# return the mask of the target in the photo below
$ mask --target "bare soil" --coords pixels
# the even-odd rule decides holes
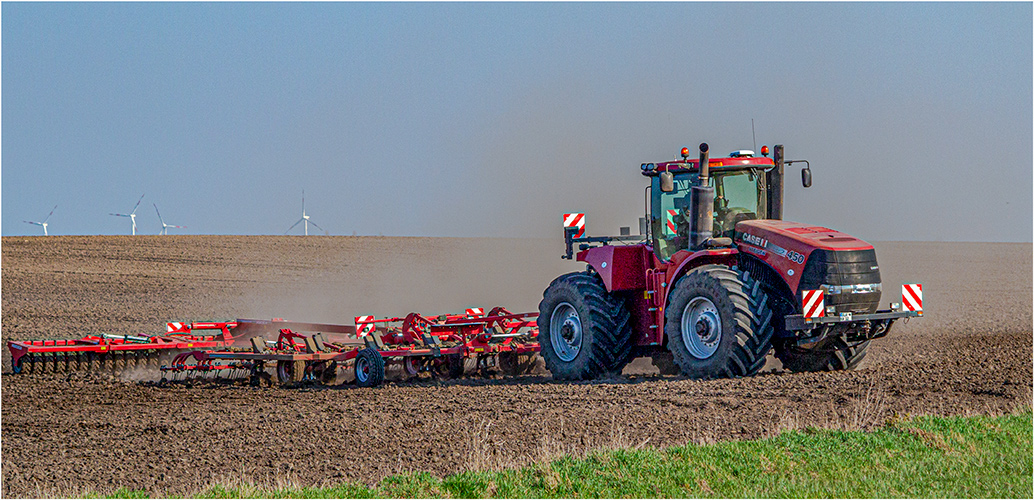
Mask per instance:
[[[315,485],[351,480],[369,482],[403,471],[428,471],[436,474],[525,464],[566,453],[579,454],[597,448],[674,445],[758,437],[805,426],[865,428],[905,415],[999,413],[1032,404],[1032,248],[1031,244],[885,243],[876,245],[885,284],[884,302],[896,301],[900,282],[923,282],[926,317],[896,325],[889,337],[874,342],[864,366],[854,372],[785,374],[775,361],[757,378],[700,382],[651,374],[648,363],[638,362],[620,378],[590,383],[558,383],[545,376],[390,384],[379,388],[257,388],[200,381],[191,386],[157,387],[150,372],[119,378],[94,374],[12,376],[5,348],[2,381],[2,494],[7,497],[74,496],[126,487],[160,495],[191,494],[212,482]],[[161,331],[164,321],[258,317],[349,323],[354,315],[456,312],[466,307],[504,305],[515,311],[535,311],[543,289],[555,275],[581,267],[559,259],[562,243],[550,240],[400,238],[171,236],[167,237],[11,237],[2,239],[2,340],[71,337],[87,332],[146,333]]]

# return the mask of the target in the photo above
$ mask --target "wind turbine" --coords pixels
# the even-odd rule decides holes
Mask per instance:
[[[162,224],[162,229],[159,235],[167,235],[167,228],[171,227],[176,228],[186,228],[186,226],[172,225],[166,224],[162,218],[155,203],[154,206]]]
[[[57,205],[55,206],[44,220],[43,222],[23,221],[23,222],[27,223],[41,226],[43,228],[45,237],[49,235],[47,229],[48,225],[48,221],[50,217],[56,209]]]
[[[144,196],[143,194],[135,206],[133,210],[130,214],[110,213],[110,215],[114,216],[118,216],[127,217],[131,218],[132,224],[132,235],[135,235],[136,226],[135,217],[135,212],[137,209]]]
[[[308,237],[308,225],[311,224],[321,230],[323,230],[328,235],[327,231],[310,220],[310,216],[306,214],[304,204],[304,189],[302,192],[302,218],[292,225],[284,234],[286,235],[288,232],[299,224],[304,222],[304,234]]]

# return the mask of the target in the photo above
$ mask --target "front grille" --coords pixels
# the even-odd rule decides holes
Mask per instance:
[[[842,251],[820,250],[812,251],[802,273],[797,299],[800,300],[800,291],[819,289],[821,285],[854,285],[882,283],[874,249]],[[878,291],[870,293],[852,293],[825,295],[825,306],[835,306],[836,312],[871,313],[876,311],[882,294]]]

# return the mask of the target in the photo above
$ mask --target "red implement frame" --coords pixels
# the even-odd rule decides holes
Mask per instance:
[[[238,319],[234,321],[209,322],[168,323],[165,335],[117,335],[101,333],[88,334],[76,339],[8,341],[7,345],[12,357],[12,373],[21,373],[27,361],[35,362],[63,356],[103,356],[115,353],[172,353],[202,349],[219,349],[231,347],[236,342],[283,328],[293,328],[300,331],[319,331],[331,333],[354,334],[356,330],[351,326],[290,322],[278,319],[268,320]]]
[[[411,375],[422,369],[447,368],[467,358],[484,359],[504,353],[520,355],[538,352],[536,313],[514,314],[498,306],[485,317],[474,314],[451,314],[429,317],[414,313],[401,317],[368,320],[354,326],[324,325],[327,331],[351,334],[345,342],[326,342],[319,333],[308,337],[300,335],[288,328],[280,328],[277,341],[253,341],[253,352],[223,349],[211,350],[196,350],[179,354],[170,365],[162,366],[161,371],[176,373],[195,371],[206,372],[217,370],[252,370],[253,376],[268,363],[304,363],[307,378],[331,363],[353,361],[365,349],[374,349],[384,361],[403,362]],[[371,335],[361,338],[355,337],[355,332],[364,324],[378,325]],[[287,371],[278,370],[278,376],[286,377]]]

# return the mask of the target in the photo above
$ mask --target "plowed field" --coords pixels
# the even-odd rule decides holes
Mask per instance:
[[[12,375],[5,347],[2,383],[2,495],[12,497],[108,493],[120,487],[146,490],[155,495],[188,494],[216,481],[311,485],[348,480],[371,482],[396,472],[420,470],[438,474],[527,463],[561,453],[580,453],[599,447],[669,446],[686,443],[757,437],[804,426],[869,427],[900,415],[994,413],[1032,404],[1032,248],[1031,244],[886,243],[876,245],[884,281],[884,302],[895,301],[900,282],[923,282],[926,317],[896,325],[889,337],[874,342],[861,369],[848,373],[785,374],[774,361],[761,377],[701,382],[650,374],[649,363],[637,363],[620,378],[592,383],[554,383],[548,376],[391,384],[376,389],[338,388],[281,389],[207,383],[168,387],[99,375]],[[2,339],[71,337],[87,332],[146,333],[160,332],[165,321],[279,317],[318,322],[350,323],[353,315],[455,312],[469,306],[504,305],[514,311],[535,311],[542,290],[554,276],[582,267],[559,259],[562,242],[541,240],[403,238],[154,236],[150,237],[9,237],[2,240]]]

